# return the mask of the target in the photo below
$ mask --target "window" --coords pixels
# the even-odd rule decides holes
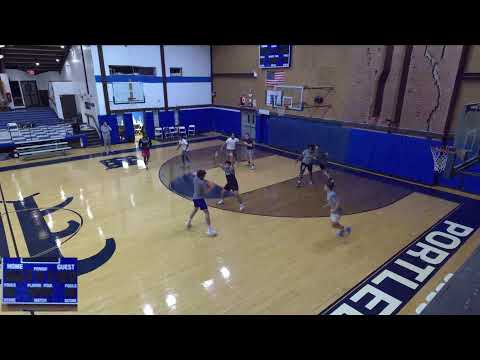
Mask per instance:
[[[173,76],[182,76],[183,73],[182,68],[176,67],[171,67],[170,70],[170,75]]]
[[[155,76],[156,74],[156,68],[154,67],[150,67],[128,66],[123,65],[121,66],[113,65],[109,65],[110,75],[140,75]]]

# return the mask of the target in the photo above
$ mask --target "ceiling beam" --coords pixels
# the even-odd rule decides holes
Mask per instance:
[[[7,46],[1,49],[6,52],[11,51],[18,51],[37,52],[64,52],[64,51],[67,47],[66,45],[64,50],[60,48],[56,49],[40,48],[31,47],[27,47]]]
[[[4,54],[9,56],[10,57],[26,57],[30,58],[36,56],[43,57],[47,57],[51,58],[60,57],[64,56],[64,52],[56,54],[54,53],[47,54],[43,54],[37,53],[39,54],[29,53],[15,52],[10,52],[8,53],[4,53]]]

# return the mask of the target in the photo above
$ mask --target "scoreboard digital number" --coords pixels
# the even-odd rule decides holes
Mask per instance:
[[[78,285],[77,258],[71,258],[43,259],[45,260],[22,258],[3,258],[2,265],[2,271],[3,275],[2,284],[2,305],[28,304],[33,305],[49,304],[54,305],[78,305]]]
[[[259,45],[259,54],[260,60],[259,62],[260,68],[289,68],[291,64],[291,45]]]

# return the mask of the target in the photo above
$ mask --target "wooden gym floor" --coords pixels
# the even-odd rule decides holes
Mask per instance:
[[[209,200],[213,226],[219,233],[214,239],[206,236],[203,214],[198,213],[191,230],[185,230],[185,221],[192,208],[191,201],[167,188],[160,179],[162,165],[171,166],[165,178],[173,182],[178,153],[173,146],[153,149],[149,171],[136,165],[108,169],[99,161],[123,156],[117,154],[0,172],[0,183],[3,191],[2,220],[7,246],[1,255],[29,257],[47,251],[56,251],[67,257],[77,257],[82,263],[82,274],[79,278],[79,304],[77,314],[318,314],[456,207],[456,202],[383,182],[377,178],[367,178],[358,173],[332,169],[332,173],[338,180],[338,196],[344,198],[347,215],[341,221],[354,229],[349,238],[336,238],[324,208],[323,174],[315,172],[315,184],[296,189],[294,180],[299,168],[293,159],[266,151],[257,161],[254,172],[242,164],[237,167],[237,176],[247,207],[244,213],[238,213],[234,199],[228,198],[224,208],[218,207],[213,199]],[[480,242],[480,236],[477,231],[402,309],[399,314],[414,314],[417,306],[446,274],[456,271]],[[220,139],[191,144],[192,154],[208,153],[221,144]],[[207,178],[223,187],[224,176],[221,170],[208,165]],[[7,209],[13,232],[13,237],[9,230],[4,204]],[[2,166],[18,164],[18,160],[3,161]],[[128,145],[118,145],[113,150],[127,149]],[[2,314],[20,313],[2,309]],[[84,150],[74,150],[72,154],[83,154]],[[38,312],[35,314],[51,314],[55,312]]]

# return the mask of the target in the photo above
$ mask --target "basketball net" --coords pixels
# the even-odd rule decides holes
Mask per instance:
[[[436,172],[440,172],[444,171],[446,166],[448,155],[448,149],[444,147],[432,146],[431,147],[431,151],[434,163],[434,171]]]

